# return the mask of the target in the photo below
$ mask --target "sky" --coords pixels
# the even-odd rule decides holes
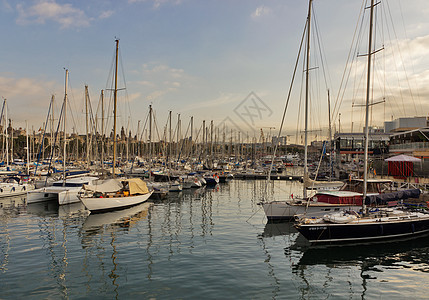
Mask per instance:
[[[77,1],[55,0],[0,0],[2,37],[0,61],[0,96],[7,100],[8,116],[16,127],[25,127],[25,121],[36,130],[45,122],[51,97],[55,96],[55,113],[57,117],[64,97],[64,68],[69,69],[67,129],[85,132],[84,85],[88,85],[92,109],[100,117],[100,92],[106,90],[105,110],[108,121],[106,127],[112,126],[112,108],[110,96],[115,45],[115,39],[120,39],[118,123],[133,132],[143,134],[150,105],[153,107],[158,136],[162,136],[171,110],[174,129],[180,114],[183,135],[188,127],[192,115],[194,119],[194,137],[205,119],[206,127],[212,121],[220,137],[222,131],[240,133],[242,138],[261,138],[261,128],[265,137],[278,134],[308,10],[308,2],[292,0],[237,0],[233,1],[161,0],[97,0]],[[365,58],[352,54],[354,70],[345,73],[354,33],[367,31],[367,24],[359,32],[358,25],[367,21],[360,16],[364,0],[313,0],[313,9],[316,25],[312,35],[317,34],[310,59],[312,82],[310,113],[311,139],[321,139],[326,136],[328,125],[327,88],[330,92],[334,129],[361,131],[363,124],[362,98],[365,93]],[[383,59],[380,64],[375,64],[373,98],[386,100],[382,104],[371,106],[371,126],[382,126],[385,119],[428,115],[429,77],[429,6],[425,0],[389,0],[380,4],[380,15],[376,20],[387,19],[376,30],[380,35],[374,47],[384,48],[377,56]],[[292,94],[281,135],[291,135],[290,140],[298,143],[302,142],[303,119],[302,84],[294,83],[299,86]],[[361,55],[366,53],[367,42],[362,32],[360,45],[355,48]],[[304,73],[301,64],[297,72],[297,82]],[[320,60],[316,58],[318,52],[323,53]]]

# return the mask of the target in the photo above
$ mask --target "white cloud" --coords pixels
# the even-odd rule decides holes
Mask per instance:
[[[255,19],[256,19],[269,14],[271,13],[271,9],[270,8],[263,5],[256,8],[256,9],[251,15],[252,18]]]
[[[128,97],[128,102],[133,102],[135,100],[140,98],[141,97],[141,93],[137,92],[138,93],[129,94]]]
[[[104,11],[100,14],[99,19],[106,19],[112,16],[114,12],[110,10],[108,11]]]
[[[429,74],[426,57],[429,57],[429,35],[417,37],[412,39],[393,40],[385,43],[385,47],[383,51],[375,55],[375,59],[373,62],[373,81],[371,95],[374,102],[385,100],[384,104],[375,105],[371,107],[371,112],[373,125],[382,126],[384,121],[390,119],[392,115],[394,118],[427,115],[429,110],[429,103],[427,100],[429,96],[429,90],[428,86]],[[350,120],[353,118],[354,126],[354,130],[363,128],[364,114],[364,108],[361,106],[365,103],[366,91],[366,59],[360,59],[357,60],[349,82],[345,92],[345,97],[340,109],[343,128],[351,128]],[[356,106],[352,111],[351,106],[352,101]]]
[[[216,98],[209,100],[202,101],[197,103],[193,103],[187,106],[182,108],[181,112],[197,110],[202,109],[207,109],[217,107],[219,107],[223,109],[226,107],[230,108],[233,102],[234,103],[239,103],[240,99],[241,99],[242,95],[241,95],[230,93],[226,94],[223,94]]]
[[[142,70],[137,73],[142,73],[141,75],[143,80],[135,82],[146,89],[146,100],[153,101],[159,99],[163,96],[169,93],[180,90],[185,83],[189,83],[192,79],[191,77],[187,75],[183,69],[174,68],[162,63],[152,62],[143,65]]]
[[[7,11],[8,12],[12,12],[13,10],[12,6],[9,4],[7,0],[3,0],[2,2],[2,6],[3,10]]]
[[[21,3],[16,6],[18,13],[17,23],[21,25],[34,24],[32,23],[44,24],[48,21],[59,23],[61,28],[86,27],[90,25],[90,19],[86,15],[84,11],[74,7],[70,4],[59,4],[54,0],[40,0],[31,6],[25,6]]]
[[[48,93],[57,90],[61,93],[61,87],[57,87],[54,82],[45,82],[33,79],[34,78],[16,78],[0,76],[0,96],[6,98],[8,102],[9,111],[15,122],[22,122],[27,119],[33,122],[39,122],[41,123],[47,112],[51,95]]]
[[[156,9],[163,5],[168,4],[178,5],[182,3],[182,0],[130,0],[127,2],[132,3],[142,3],[153,2],[153,8]]]

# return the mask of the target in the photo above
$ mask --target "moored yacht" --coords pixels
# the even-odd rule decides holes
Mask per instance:
[[[16,176],[12,176],[14,177],[9,177],[4,180],[4,181],[0,183],[0,197],[7,197],[26,194],[29,191],[34,190],[34,184],[28,182],[28,177],[22,177],[20,178]]]
[[[92,185],[95,181],[99,179],[98,177],[86,176],[81,176],[83,177],[78,177],[64,180],[60,180],[55,182],[50,186],[45,187],[33,190],[27,192],[27,203],[33,203],[51,200],[57,200],[59,205],[63,205],[68,204],[75,203],[79,202],[78,194],[81,190],[83,185]]]
[[[100,184],[92,185],[84,185],[83,190],[85,191],[79,195],[80,200],[91,213],[95,213],[127,208],[147,201],[154,191],[149,191],[149,190],[145,182],[138,178],[134,178],[130,179],[126,179],[122,180],[118,179],[111,179],[104,181]]]

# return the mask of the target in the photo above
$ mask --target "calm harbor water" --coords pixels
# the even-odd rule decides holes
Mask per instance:
[[[264,181],[243,181],[235,180],[212,189],[193,190],[170,196],[167,200],[143,204],[126,210],[89,216],[80,204],[60,207],[50,202],[25,206],[25,198],[0,199],[0,299],[38,298],[42,299],[77,298],[106,299],[352,299],[384,299],[427,298],[429,294],[429,236],[415,240],[375,245],[323,248],[309,247],[291,224],[266,224],[265,215],[258,204],[264,192]],[[300,183],[275,181],[273,197],[278,199],[300,191]]]

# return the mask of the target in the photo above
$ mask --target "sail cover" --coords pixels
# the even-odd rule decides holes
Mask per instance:
[[[387,203],[391,201],[404,200],[410,198],[419,198],[421,192],[420,189],[410,189],[408,190],[402,190],[394,192],[375,195],[370,195],[366,197],[365,202],[366,205],[384,205],[389,204]]]
[[[110,193],[119,191],[123,186],[122,182],[120,180],[114,179],[106,179],[108,180],[99,181],[95,182],[100,184],[87,185],[83,185],[84,190],[94,191],[92,192]]]
[[[127,182],[129,187],[130,195],[141,194],[147,194],[149,191],[145,182],[139,178],[134,178],[130,179],[124,180],[124,182]]]

